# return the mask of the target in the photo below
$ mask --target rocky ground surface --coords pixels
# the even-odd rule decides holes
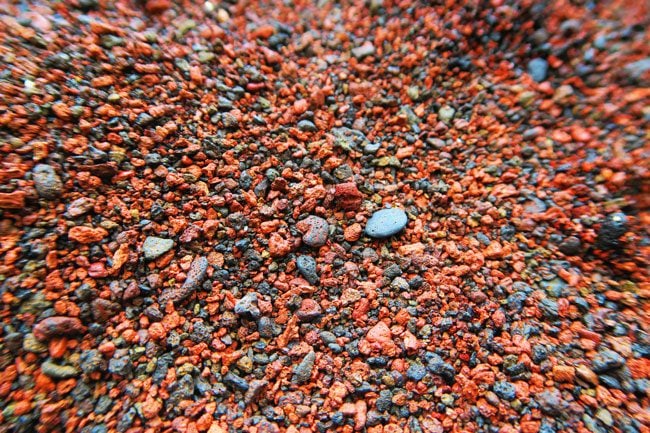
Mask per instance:
[[[650,247],[649,48],[647,3],[642,1],[455,2],[359,1],[172,2],[168,0],[4,1],[0,11],[0,432],[154,433],[331,432],[645,433],[650,431],[650,345],[648,312]]]

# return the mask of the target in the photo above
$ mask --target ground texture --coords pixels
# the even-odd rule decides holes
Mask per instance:
[[[341,1],[198,2],[81,0],[37,2],[0,1],[0,423],[0,432],[152,433],[157,432],[335,432],[642,433],[650,431],[650,345],[648,312],[650,247],[649,48],[647,3],[642,1],[457,2]]]

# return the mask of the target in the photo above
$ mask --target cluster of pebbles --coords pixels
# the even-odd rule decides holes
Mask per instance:
[[[74,0],[62,2],[33,1],[4,4],[0,19],[0,432],[152,433],[309,432],[643,433],[650,431],[650,345],[647,301],[650,296],[650,151],[648,140],[650,64],[646,4],[627,1],[480,2],[320,1],[173,2],[169,0]]]

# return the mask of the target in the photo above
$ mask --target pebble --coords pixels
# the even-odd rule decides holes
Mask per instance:
[[[557,382],[564,383],[571,383],[574,381],[576,372],[574,367],[570,366],[561,365],[557,365],[553,367],[553,374],[554,378]]]
[[[541,82],[545,80],[547,76],[548,70],[548,63],[545,59],[539,58],[535,58],[528,62],[527,68],[529,73],[533,79],[537,82]]]
[[[408,369],[406,373],[407,378],[414,381],[420,381],[425,377],[426,373],[426,367],[421,364],[417,363],[413,363]]]
[[[310,132],[316,132],[319,130],[318,129],[315,124],[311,121],[307,120],[302,120],[300,121],[299,121],[297,126],[301,131]]]
[[[236,302],[234,309],[235,313],[241,316],[251,319],[255,320],[261,317],[261,313],[258,306],[258,300],[257,293],[253,292],[250,292]]]
[[[54,363],[50,361],[46,361],[41,364],[41,370],[43,374],[54,379],[65,379],[75,377],[79,375],[79,371],[73,366],[67,365],[59,365]]]
[[[574,236],[570,236],[562,241],[563,242],[559,245],[559,249],[563,254],[571,256],[578,255],[581,250],[581,243],[578,238]]]
[[[296,260],[296,266],[298,270],[301,274],[309,283],[313,285],[317,285],[320,281],[319,274],[318,276],[316,262],[313,257],[305,255],[300,255]]]
[[[259,319],[258,326],[258,331],[262,338],[270,338],[275,335],[279,334],[280,330],[279,326],[275,324],[274,319],[264,316]]]
[[[625,363],[625,359],[621,355],[614,351],[609,349],[602,349],[596,354],[592,360],[592,366],[593,370],[597,373],[604,373],[622,367]]]
[[[375,154],[381,147],[381,142],[370,142],[364,146],[363,151],[364,154]]]
[[[262,397],[264,392],[270,383],[266,380],[252,380],[249,384],[249,388],[246,392],[244,400],[247,404],[257,401],[261,397]]]
[[[558,389],[553,389],[549,390],[546,390],[538,394],[536,394],[534,398],[537,403],[542,411],[547,414],[553,416],[557,416],[562,414],[566,409],[567,405]]]
[[[26,335],[23,341],[23,349],[28,352],[35,353],[42,353],[47,352],[48,348],[47,345],[36,339],[33,333],[31,333]]]
[[[174,242],[172,239],[168,239],[152,236],[148,236],[145,240],[142,245],[142,250],[146,260],[153,260],[161,256],[173,248]]]
[[[207,275],[207,271],[209,264],[207,258],[201,256],[194,259],[191,264],[185,280],[180,288],[171,288],[164,290],[159,299],[161,305],[170,300],[174,302],[179,302],[187,298],[195,291],[200,288]]]
[[[611,412],[604,408],[599,408],[596,413],[595,417],[608,427],[612,427],[614,424],[614,419],[611,413]]]
[[[300,307],[296,312],[296,314],[301,322],[311,322],[315,321],[320,318],[322,314],[322,310],[320,306],[317,302],[312,299],[307,298],[302,301]]]
[[[316,355],[314,351],[310,351],[303,359],[294,369],[293,374],[293,380],[297,383],[301,384],[309,381],[311,377],[313,367],[316,359]]]
[[[401,277],[395,277],[397,278],[393,279],[390,285],[391,289],[403,292],[409,290],[410,288],[409,284],[407,280]]]
[[[372,238],[384,238],[389,237],[398,233],[408,224],[408,218],[406,212],[398,208],[389,208],[376,211],[367,222],[365,229],[365,233]]]
[[[384,269],[382,273],[385,278],[389,280],[392,280],[397,277],[403,274],[403,272],[401,268],[397,264],[393,263],[388,266]]]
[[[326,220],[317,216],[311,215],[297,223],[296,227],[303,233],[302,240],[306,245],[313,247],[322,247],[327,241],[329,230],[329,225]]]
[[[493,392],[500,398],[507,401],[513,401],[516,397],[516,389],[514,385],[509,382],[505,381],[499,381],[494,383],[493,388]]]
[[[549,298],[545,298],[540,301],[538,305],[544,316],[551,319],[555,319],[559,317],[558,307],[558,303],[554,300]]]
[[[96,201],[87,197],[83,197],[73,201],[67,208],[67,213],[70,217],[75,218],[85,214],[89,212],[93,207]]]
[[[627,231],[627,218],[625,214],[621,213],[613,213],[602,224],[597,234],[596,245],[599,249],[606,250],[612,250],[619,249],[623,246],[619,238]]]
[[[648,57],[628,64],[623,67],[623,70],[626,75],[634,79],[639,79],[643,77],[643,75],[650,71],[650,57]]]
[[[364,195],[359,191],[355,182],[346,182],[335,185],[334,197],[338,207],[344,210],[352,211],[358,209],[361,205],[363,201]]]
[[[581,365],[576,368],[576,375],[581,379],[593,385],[598,385],[599,380],[598,376],[595,372],[585,365]]]
[[[245,392],[249,389],[249,385],[247,381],[243,378],[230,371],[223,377],[223,383],[233,389]]]
[[[59,316],[52,316],[41,321],[36,324],[33,329],[33,334],[36,339],[40,341],[45,341],[55,337],[76,335],[84,333],[86,329],[78,318]]]
[[[557,298],[561,297],[568,285],[565,281],[560,278],[554,278],[547,281],[543,281],[539,282],[539,286],[547,292],[549,296]]]
[[[371,55],[375,54],[375,49],[374,45],[368,42],[367,42],[362,45],[354,48],[351,51],[352,56],[359,60]]]
[[[531,359],[532,359],[534,363],[539,364],[545,360],[548,359],[548,352],[547,348],[543,345],[538,344],[533,346]]]
[[[439,119],[446,123],[449,123],[453,118],[455,114],[455,109],[447,105],[444,105],[439,109],[438,114]]]
[[[68,232],[68,238],[73,241],[83,244],[97,243],[103,240],[107,235],[108,237],[108,232],[104,228],[98,227],[95,228],[86,226],[76,226],[71,228]]]
[[[548,2],[493,2],[488,11],[457,5],[367,0],[366,8],[341,2],[191,2],[140,0],[113,9],[98,1],[6,3],[1,57],[11,68],[1,71],[3,155],[0,171],[0,289],[5,313],[0,333],[0,417],[5,430],[23,433],[54,426],[81,433],[129,433],[160,429],[180,433],[240,431],[304,433],[435,433],[458,431],[545,433],[577,431],[638,433],[645,427],[650,346],[642,329],[648,289],[645,197],[647,98],[648,50],[638,8],[619,0],[603,5],[578,0],[561,9]],[[399,220],[371,222],[388,205]],[[471,44],[462,37],[475,27],[488,29]]]
[[[122,357],[110,359],[108,365],[108,372],[122,377],[126,377],[130,376],[133,370],[133,365],[131,361],[127,355]]]
[[[88,374],[98,371],[103,371],[106,369],[107,365],[105,360],[99,351],[94,349],[90,349],[82,352],[79,358],[79,364],[81,369],[83,373]]]
[[[56,173],[55,169],[49,165],[43,164],[37,164],[33,170],[33,175],[34,185],[40,197],[50,200],[53,200],[60,196],[62,192],[63,184],[60,178]]]
[[[442,377],[449,385],[455,382],[456,371],[452,365],[444,361],[439,355],[432,353],[427,353],[426,357],[427,361],[427,370],[436,375]]]

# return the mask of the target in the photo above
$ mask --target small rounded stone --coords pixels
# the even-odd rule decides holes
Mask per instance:
[[[368,221],[365,229],[365,233],[372,238],[386,238],[398,233],[408,224],[408,218],[406,212],[398,208],[390,208],[380,210],[374,213]]]

